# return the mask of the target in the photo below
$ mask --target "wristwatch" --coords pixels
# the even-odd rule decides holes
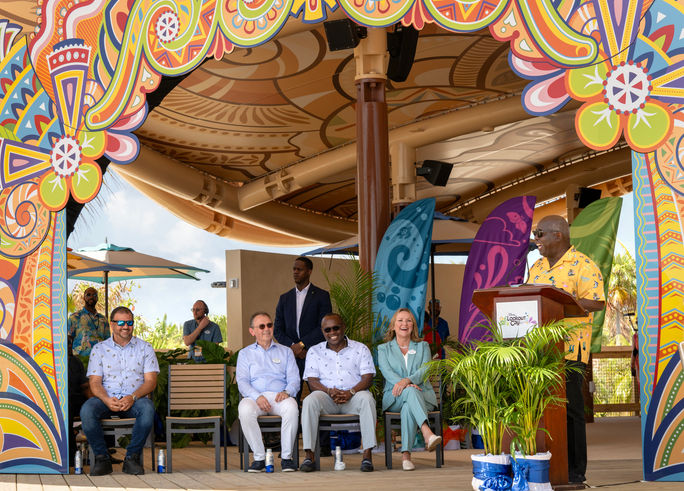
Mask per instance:
[[[356,392],[352,387],[349,391],[352,396],[354,396]]]
[[[132,395],[133,400],[134,404],[136,402],[138,398],[135,393],[130,394]]]
[[[301,341],[299,343],[303,349],[307,349],[306,348],[305,344]]]

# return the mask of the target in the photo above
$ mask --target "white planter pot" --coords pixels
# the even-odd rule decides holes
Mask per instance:
[[[495,455],[489,454],[479,454],[470,456],[473,463],[473,473],[472,486],[474,491],[480,491],[480,487],[485,482],[486,478],[496,474],[505,476],[510,478],[511,472],[510,459],[510,455],[506,454]]]
[[[526,468],[522,477],[527,483],[529,491],[553,491],[549,479],[549,467],[551,456],[550,452],[544,453],[538,453],[533,456],[527,456],[523,457],[522,454],[516,453],[516,458],[513,467],[514,474],[513,479],[513,490],[524,488],[521,478],[516,471],[516,463],[522,463]]]

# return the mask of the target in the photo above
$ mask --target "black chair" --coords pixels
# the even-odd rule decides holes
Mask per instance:
[[[168,386],[168,412],[166,425],[167,472],[172,473],[172,437],[174,433],[213,433],[213,442],[215,449],[215,471],[220,472],[220,461],[221,431],[223,431],[224,451],[224,469],[227,469],[227,459],[226,400],[226,366],[222,364],[195,364],[191,365],[169,365]],[[222,410],[222,416],[189,417],[171,416],[171,412],[178,410]]]
[[[385,411],[384,416],[385,440],[385,460],[387,469],[392,469],[392,445],[391,430],[401,430],[401,415],[397,412],[391,412]],[[442,410],[441,387],[440,380],[432,378],[431,382],[435,391],[438,405],[437,410],[428,412],[427,417],[428,425],[435,434],[443,437],[442,416]],[[438,445],[435,452],[436,456],[436,468],[441,468],[444,463],[444,451],[443,442]]]
[[[320,451],[319,436],[321,431],[337,431],[341,430],[360,431],[360,422],[359,415],[355,414],[321,414],[319,418],[318,429],[316,433],[315,458],[315,466],[316,470],[320,470]]]
[[[103,419],[100,421],[104,435],[113,435],[116,444],[119,437],[125,435],[131,435],[135,422],[135,418],[121,418],[114,416],[115,417]],[[151,465],[153,470],[156,470],[154,451],[155,453],[154,440],[155,442],[154,426],[150,432],[146,441],[145,446],[149,446],[151,450]],[[89,458],[92,466],[95,461],[92,446],[89,445]],[[144,468],[144,452],[140,454],[142,467]]]
[[[257,417],[257,421],[262,434],[267,433],[280,433],[281,431],[282,417],[275,415],[266,415]],[[250,447],[240,425],[240,446],[239,450],[242,458],[240,464],[241,469],[245,472],[248,472]],[[299,431],[297,431],[292,451],[294,463],[298,468],[299,464]]]

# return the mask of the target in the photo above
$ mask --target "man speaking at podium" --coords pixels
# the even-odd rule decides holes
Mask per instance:
[[[561,216],[551,215],[542,219],[533,233],[536,244],[542,257],[534,263],[529,272],[528,284],[550,284],[574,296],[580,306],[590,313],[587,317],[572,318],[572,322],[582,323],[581,327],[566,344],[568,363],[578,367],[581,371],[568,373],[566,381],[568,461],[570,483],[584,483],[587,461],[586,432],[584,412],[584,401],[582,389],[584,375],[588,361],[591,344],[593,312],[602,310],[605,304],[603,280],[599,269],[591,259],[571,246],[568,222]]]

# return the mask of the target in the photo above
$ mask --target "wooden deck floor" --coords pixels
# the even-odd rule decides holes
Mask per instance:
[[[400,454],[394,453],[394,468],[391,472],[384,468],[384,454],[374,454],[375,473],[363,473],[359,471],[360,455],[345,455],[346,470],[338,473],[332,469],[333,461],[332,457],[322,459],[322,471],[310,473],[281,473],[277,461],[275,474],[251,474],[240,471],[237,448],[229,448],[229,471],[213,472],[213,447],[194,445],[185,449],[174,450],[174,472],[170,474],[157,474],[150,471],[150,463],[146,462],[146,474],[142,476],[129,476],[121,472],[121,465],[115,465],[112,476],[92,477],[85,475],[48,475],[0,474],[0,491],[58,491],[94,489],[105,491],[121,490],[168,490],[179,489],[202,490],[263,489],[324,489],[328,491],[345,490],[411,490],[415,489],[446,490],[469,490],[472,476],[470,461],[471,450],[446,451],[446,466],[440,469],[434,469],[434,455],[423,452],[413,454],[416,470],[412,472],[401,471]],[[681,491],[684,487],[683,483],[641,483],[641,466],[639,432],[639,420],[635,418],[615,418],[588,426],[589,455],[588,484],[592,487],[602,487],[618,490],[644,490]],[[149,452],[144,455],[149,460]]]

